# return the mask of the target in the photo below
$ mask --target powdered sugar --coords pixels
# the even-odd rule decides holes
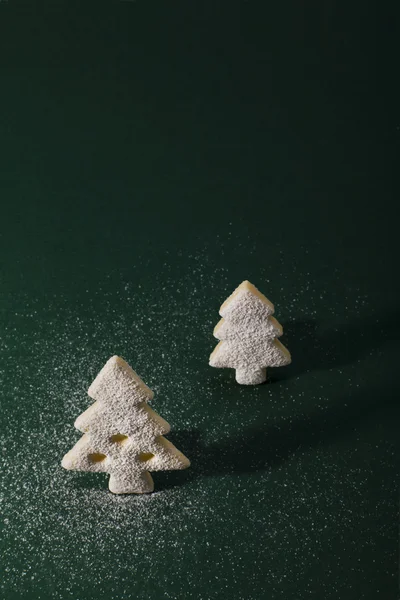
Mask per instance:
[[[377,574],[391,570],[388,553],[375,553],[372,539],[396,539],[395,520],[383,516],[397,513],[393,482],[397,472],[392,438],[382,434],[377,449],[375,437],[350,416],[364,414],[383,390],[373,377],[388,358],[365,340],[372,324],[384,340],[387,330],[363,289],[347,289],[341,273],[333,270],[329,304],[326,300],[326,283],[301,269],[301,250],[276,256],[272,247],[267,271],[255,263],[256,255],[250,255],[251,239],[234,238],[231,245],[207,255],[207,249],[180,262],[179,253],[137,256],[130,269],[92,273],[89,281],[78,280],[73,290],[13,292],[2,322],[0,377],[2,384],[0,446],[0,599],[67,600],[138,600],[209,600],[230,597],[240,600],[259,600],[261,596],[279,598],[293,589],[299,598],[319,593],[325,598],[344,598],[350,589],[342,568],[357,570],[366,587],[375,591]],[[185,471],[155,473],[156,493],[142,495],[116,496],[108,491],[105,473],[70,473],[61,468],[60,459],[80,435],[72,427],[75,418],[90,405],[87,390],[101,366],[114,352],[128,359],[156,395],[151,404],[173,427],[168,437],[192,460],[192,467]],[[279,302],[279,312],[297,359],[290,368],[277,371],[277,378],[266,386],[236,386],[226,370],[211,369],[207,364],[216,305],[246,272],[246,264],[255,264],[252,273]],[[329,556],[322,583],[316,577],[322,556]],[[353,349],[352,357],[343,354],[343,344]],[[372,560],[363,565],[357,562],[360,554]],[[359,326],[357,344],[351,323]],[[280,272],[280,280],[268,276]],[[254,249],[259,257],[262,245]]]

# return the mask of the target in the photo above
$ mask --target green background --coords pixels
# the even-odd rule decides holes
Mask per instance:
[[[394,150],[399,137],[394,15],[365,2],[315,1],[248,1],[24,2],[0,1],[0,216],[1,220],[0,361],[0,541],[0,599],[229,600],[397,599],[398,495],[399,300],[396,255],[398,224],[393,205]],[[90,402],[85,390],[112,354],[121,354],[156,393],[152,406],[172,424],[170,438],[193,462],[189,471],[156,474],[154,495],[115,497],[108,492],[106,476],[68,472],[60,467],[61,456],[80,438],[72,423]],[[233,372],[207,366],[220,304],[243,279],[249,279],[272,300],[294,363],[271,372],[268,384],[252,388],[236,385]]]

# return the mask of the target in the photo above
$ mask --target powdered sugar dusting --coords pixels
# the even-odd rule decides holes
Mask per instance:
[[[2,425],[0,436],[0,559],[2,570],[0,597],[44,600],[87,599],[210,600],[227,597],[243,600],[258,600],[263,597],[289,598],[294,589],[299,600],[317,593],[327,599],[345,597],[349,590],[348,572],[358,582],[357,597],[380,596],[375,577],[394,582],[390,559],[390,541],[397,541],[397,527],[383,516],[397,511],[395,446],[386,426],[377,449],[374,404],[385,400],[367,375],[385,367],[388,358],[383,349],[389,327],[371,308],[371,300],[362,288],[351,289],[338,272],[329,272],[336,286],[326,303],[324,282],[298,265],[295,257],[269,253],[270,271],[283,273],[279,282],[264,271],[248,272],[251,260],[244,264],[242,240],[233,240],[228,252],[221,243],[220,259],[210,259],[207,250],[185,258],[185,268],[174,269],[168,255],[159,264],[154,257],[141,258],[140,268],[113,272],[88,284],[78,296],[60,290],[50,298],[15,292],[10,302],[0,342],[0,379],[5,393],[0,398]],[[114,353],[124,356],[156,394],[151,405],[173,426],[169,437],[193,462],[187,471],[154,474],[157,492],[141,496],[115,496],[107,490],[106,474],[65,472],[58,463],[80,435],[71,428],[75,418],[91,404],[86,392],[101,365]],[[211,332],[220,301],[244,275],[253,278],[279,302],[279,315],[296,362],[280,370],[269,386],[249,387],[235,385],[227,371],[210,369],[206,361],[213,346]],[[374,552],[374,539],[388,540],[387,550]],[[324,579],[314,577],[324,557]],[[160,267],[160,278],[154,278],[155,264]],[[231,259],[229,274],[223,263]]]

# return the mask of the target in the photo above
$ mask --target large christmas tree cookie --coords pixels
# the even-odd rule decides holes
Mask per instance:
[[[266,381],[266,368],[283,366],[291,363],[291,357],[289,351],[277,338],[281,336],[283,332],[282,326],[273,316],[274,306],[255,286],[248,281],[244,281],[221,306],[220,311],[222,318],[214,329],[214,336],[220,341],[210,356],[210,365],[214,367],[227,367],[236,369],[236,379],[238,383],[248,385],[256,385]]]
[[[110,474],[109,490],[115,494],[152,492],[154,486],[150,471],[185,469],[190,465],[190,461],[163,436],[170,431],[170,425],[149,407],[147,403],[153,398],[153,393],[125,361],[117,356],[113,356],[108,361],[89,388],[88,395],[96,401],[76,419],[75,427],[84,434],[74,447],[63,457],[62,466],[70,470],[105,472]]]

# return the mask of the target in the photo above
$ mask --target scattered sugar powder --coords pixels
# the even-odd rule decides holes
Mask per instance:
[[[330,299],[329,315],[313,277],[297,270],[294,257],[289,257],[280,282],[268,282],[266,272],[229,274],[218,265],[211,264],[206,252],[187,259],[191,265],[177,278],[167,261],[157,282],[146,277],[144,260],[141,273],[119,273],[75,299],[71,293],[42,299],[15,293],[0,343],[1,410],[0,455],[0,599],[77,600],[92,598],[98,600],[207,600],[230,597],[240,600],[258,600],[262,597],[288,597],[287,590],[319,590],[325,599],[342,597],[349,581],[337,575],[341,558],[349,569],[359,569],[359,580],[371,588],[373,569],[356,563],[356,557],[373,544],[370,523],[373,516],[383,538],[390,539],[394,532],[381,516],[394,508],[393,478],[381,479],[393,470],[393,446],[383,438],[376,461],[368,439],[336,449],[330,424],[334,404],[343,401],[331,392],[338,377],[364,385],[365,365],[360,371],[357,361],[344,366],[311,321],[317,312],[323,319],[340,317],[344,301],[351,305],[351,297],[337,296],[337,314],[331,314],[336,299]],[[170,440],[193,462],[190,470],[155,474],[156,493],[148,495],[115,496],[107,490],[107,476],[100,473],[84,474],[65,471],[60,465],[61,458],[81,436],[73,427],[75,420],[91,403],[86,391],[101,367],[113,353],[124,357],[156,394],[151,406],[171,424]],[[229,373],[208,368],[208,356],[213,347],[212,328],[221,299],[227,296],[235,285],[248,276],[276,301],[294,363],[288,372],[272,385],[246,389],[233,383]],[[387,552],[377,556],[376,570],[389,569]],[[306,351],[317,340],[318,369]],[[333,557],[326,562],[323,582],[318,577],[320,556]],[[380,494],[370,498],[371,476]],[[351,316],[360,317],[359,304]],[[359,448],[367,449],[368,461]]]

